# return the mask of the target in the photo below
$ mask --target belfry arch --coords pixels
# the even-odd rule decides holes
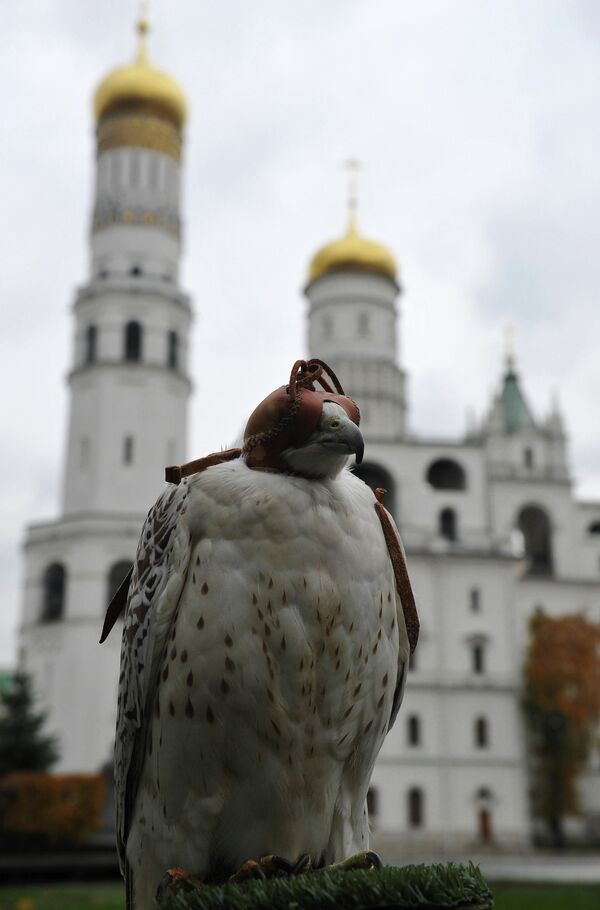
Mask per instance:
[[[553,562],[551,524],[548,514],[543,508],[537,505],[527,505],[521,509],[518,515],[516,524],[523,536],[528,573],[538,575],[551,575],[553,571]]]

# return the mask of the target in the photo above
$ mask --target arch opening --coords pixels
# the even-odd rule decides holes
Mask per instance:
[[[431,463],[427,471],[426,478],[428,483],[433,489],[442,490],[465,490],[467,485],[466,480],[466,474],[464,468],[456,460],[448,458],[440,458]]]
[[[545,510],[538,506],[526,506],[519,513],[517,524],[518,528],[523,534],[527,572],[533,575],[551,575],[553,571],[553,564],[550,520]]]

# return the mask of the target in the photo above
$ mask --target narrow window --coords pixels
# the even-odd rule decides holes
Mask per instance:
[[[475,746],[478,748],[486,748],[489,744],[489,736],[488,723],[485,717],[480,716],[475,719],[474,732]]]
[[[532,448],[526,447],[523,453],[524,459],[524,463],[525,467],[529,469],[533,468],[534,464],[534,454]]]
[[[134,438],[129,435],[124,438],[123,451],[123,460],[124,464],[128,465],[133,463],[134,455]]]
[[[408,745],[413,746],[417,746],[421,744],[421,727],[420,718],[416,715],[410,715],[407,720],[407,737]]]
[[[177,333],[171,329],[168,334],[168,367],[176,371],[178,367],[178,355],[179,341]]]
[[[139,155],[135,153],[131,153],[130,158],[130,170],[129,181],[130,187],[134,188],[138,187],[140,180],[140,160]]]
[[[471,647],[471,652],[472,672],[476,674],[483,674],[485,671],[485,650],[482,642],[474,642]]]
[[[97,327],[94,325],[89,325],[86,330],[85,341],[85,364],[92,364],[96,362],[97,346]]]
[[[141,360],[142,352],[142,328],[139,322],[135,321],[131,321],[126,324],[125,329],[124,349],[125,361],[134,362]]]
[[[423,826],[424,810],[424,800],[422,788],[414,787],[408,790],[408,824],[409,828],[419,828]]]
[[[140,266],[139,265],[135,265],[130,268],[130,275],[136,277],[142,275],[142,270]]]
[[[367,337],[369,334],[369,314],[365,312],[360,312],[358,315],[358,335],[361,337]]]
[[[43,580],[43,595],[42,614],[41,618],[42,622],[53,622],[61,619],[64,613],[66,586],[66,571],[64,566],[59,563],[53,563],[46,568]]]
[[[451,542],[456,541],[458,536],[457,531],[457,518],[455,510],[451,508],[443,508],[439,514],[439,532],[440,536]]]
[[[154,189],[158,187],[158,159],[156,155],[151,154],[149,165],[148,183],[150,188]]]
[[[479,612],[481,608],[481,603],[480,590],[477,588],[471,588],[469,594],[470,608],[472,612]]]

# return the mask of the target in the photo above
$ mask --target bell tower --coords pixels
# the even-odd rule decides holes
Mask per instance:
[[[312,257],[305,293],[309,301],[308,338],[309,356],[324,359],[344,378],[345,392],[361,403],[361,427],[367,439],[388,442],[403,439],[406,425],[405,373],[398,365],[396,331],[398,317],[397,300],[401,290],[394,258],[387,248],[363,236],[358,230],[356,173],[359,163],[352,160],[347,163],[349,175],[347,228],[343,236],[320,248]]]
[[[33,524],[26,531],[25,589],[20,632],[20,658],[23,669],[32,675],[38,696],[49,715],[48,726],[58,737],[61,755],[58,770],[94,771],[111,759],[114,736],[120,636],[117,628],[102,647],[97,645],[105,608],[133,560],[144,516],[163,486],[165,465],[185,459],[188,402],[191,386],[188,374],[188,342],[192,315],[190,301],[178,284],[181,243],[180,191],[185,99],[175,80],[151,64],[146,47],[148,24],[144,15],[137,22],[137,48],[133,61],[108,73],[95,91],[96,163],[88,281],[75,294],[72,362],[68,378],[70,397],[61,515],[57,520]]]
[[[186,438],[186,411],[190,388],[187,370],[191,310],[188,298],[178,287],[181,234],[180,203],[180,172],[185,103],[181,90],[171,78],[150,64],[146,47],[147,21],[142,17],[138,23],[138,49],[133,63],[111,71],[100,83],[94,97],[97,146],[96,180],[92,222],[90,277],[76,295],[73,358],[69,379],[71,395],[63,503],[66,516],[84,512],[145,511],[159,489],[164,465],[183,458]]]

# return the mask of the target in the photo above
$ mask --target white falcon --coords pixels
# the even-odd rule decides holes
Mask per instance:
[[[167,472],[173,481],[147,515],[128,589],[122,649],[115,759],[118,846],[130,910],[151,910],[159,881],[169,867],[183,867],[203,880],[223,881],[249,859],[276,853],[293,859],[308,853],[315,864],[337,862],[368,848],[367,792],[375,759],[400,707],[410,649],[416,642],[418,623],[396,529],[370,488],[345,468],[350,453],[360,462],[363,449],[358,410],[326,365],[316,360],[294,364],[290,383],[266,398],[249,419],[243,450],[230,450]],[[105,638],[127,590],[127,579],[107,615]]]

